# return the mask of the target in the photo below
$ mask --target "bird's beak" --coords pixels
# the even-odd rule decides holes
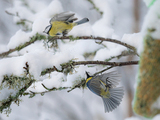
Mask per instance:
[[[91,77],[88,73],[86,70],[86,72],[87,78]]]

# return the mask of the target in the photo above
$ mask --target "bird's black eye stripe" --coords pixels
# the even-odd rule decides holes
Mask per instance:
[[[50,30],[51,30],[52,26],[53,25],[49,26],[50,27],[48,31],[47,32],[48,35]]]
[[[68,25],[70,23],[67,22],[63,22]]]

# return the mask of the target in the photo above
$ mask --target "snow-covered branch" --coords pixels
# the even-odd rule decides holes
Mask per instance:
[[[124,53],[122,53],[122,56],[135,54],[135,55],[139,56],[135,47],[126,43],[120,41],[115,39],[107,38],[100,37],[84,36],[80,36],[76,37],[70,36],[65,36],[61,37],[54,37],[50,38],[49,36],[48,42],[54,42],[56,40],[69,40],[67,39],[72,40],[99,40],[101,41],[100,44],[104,41],[110,42],[124,46],[133,51],[130,52],[126,52],[128,53],[124,55]],[[41,35],[37,33],[36,35],[30,38],[30,41],[18,46],[19,47],[14,48],[2,53],[0,53],[0,57],[4,57],[8,55],[13,52],[18,51],[19,51],[24,48],[30,45],[36,41],[41,40],[47,39],[46,38],[46,36],[42,35]]]
[[[41,35],[37,33],[36,35],[30,38],[30,41],[20,45],[15,48],[14,48],[2,53],[0,53],[0,57],[5,57],[9,55],[11,53],[17,51],[19,51],[24,48],[30,45],[36,41],[44,39],[45,39],[47,38],[43,35]]]
[[[104,41],[111,42],[117,44],[119,44],[128,48],[134,51],[136,55],[137,54],[138,55],[136,51],[136,48],[133,46],[118,40],[109,38],[98,37],[88,36],[79,36],[75,37],[69,36],[66,36],[62,37],[53,37],[50,39],[49,40],[49,41],[60,40],[68,39],[73,40],[87,40],[85,39],[92,40],[100,40],[101,42],[99,43],[102,43]]]

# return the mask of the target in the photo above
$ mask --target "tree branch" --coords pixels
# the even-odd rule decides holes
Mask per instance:
[[[5,12],[9,15],[15,16],[19,18],[21,22],[22,20],[22,22],[25,21],[33,24],[33,22],[29,20],[25,19],[22,19],[19,15],[17,11],[16,14],[10,13],[9,11],[5,10]]]
[[[44,74],[50,73],[54,71],[61,72],[65,71],[63,70],[71,66],[82,65],[94,64],[99,65],[108,65],[113,67],[120,66],[133,65],[137,65],[138,63],[138,61],[134,61],[120,62],[112,62],[98,61],[77,61],[77,62],[70,60],[72,61],[70,61],[66,63],[61,64],[62,69],[60,70],[58,70],[54,65],[53,68],[48,68],[41,72],[41,75],[46,75]]]
[[[54,87],[50,89],[48,88],[43,84],[42,85],[46,90],[47,91],[40,92],[28,91],[30,92],[26,92],[22,95],[30,95],[29,98],[31,98],[35,96],[37,94],[41,94],[42,96],[46,93],[53,91],[62,90],[67,89],[72,87],[60,87],[58,88]]]
[[[86,39],[91,40],[95,39],[93,40],[99,40],[103,41],[112,42],[118,44],[119,44],[128,48],[134,51],[135,54],[138,55],[136,51],[136,48],[128,44],[115,39],[107,38],[100,37],[84,36],[76,37],[68,36],[65,36],[61,37],[53,37],[48,40],[50,42],[57,40],[63,40],[61,39],[65,40],[63,39],[77,40]],[[31,37],[31,40],[30,41],[18,46],[19,47],[13,48],[15,49],[10,49],[9,51],[1,53],[0,56],[0,57],[4,57],[13,52],[18,51],[19,51],[25,47],[26,47],[38,40],[46,39],[47,38],[43,35],[41,35],[37,33],[35,36]]]
[[[0,57],[5,57],[11,53],[17,51],[19,51],[24,48],[30,45],[36,41],[43,39],[45,39],[47,38],[43,35],[41,35],[37,33],[35,36],[31,37],[30,41],[18,46],[19,47],[17,47],[13,49],[11,49],[7,51],[0,54]]]
[[[93,5],[93,9],[97,10],[102,16],[103,12],[98,9],[100,8],[96,7],[96,6],[92,0],[88,0],[88,2],[89,2]]]
[[[94,64],[106,65],[115,66],[120,66],[133,65],[138,64],[138,61],[134,61],[120,62],[112,62],[98,61],[80,61],[76,62],[73,62],[72,66],[73,64],[73,66],[77,65],[81,65]]]
[[[85,39],[86,41],[86,39],[91,40],[95,39],[93,40],[99,40],[103,41],[112,42],[118,44],[119,44],[128,48],[134,51],[136,54],[137,55],[139,56],[137,52],[135,47],[128,44],[115,39],[107,38],[100,37],[86,36],[75,37],[69,36],[65,36],[61,37],[53,37],[48,40],[51,41],[62,39],[65,40],[63,39],[77,40]]]

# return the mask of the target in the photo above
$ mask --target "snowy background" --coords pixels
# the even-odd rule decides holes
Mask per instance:
[[[69,34],[74,36],[91,35],[117,39],[128,43],[138,48],[139,44],[137,43],[142,40],[141,29],[143,21],[148,9],[143,1],[137,0],[138,2],[131,0],[123,1],[125,0],[93,0],[100,11],[103,11],[103,15],[94,9],[92,4],[86,0],[13,0],[0,0],[0,42],[0,53],[16,47],[17,46],[30,40],[30,37],[37,33],[42,34],[45,28],[49,23],[50,18],[55,14],[65,11],[71,11],[75,13],[77,18],[89,17],[90,22],[80,26],[75,27]],[[5,113],[0,114],[0,120],[74,120],[141,120],[142,118],[135,117],[135,116],[131,108],[132,101],[134,93],[134,85],[138,68],[138,64],[134,66],[120,67],[115,68],[121,75],[121,81],[120,86],[124,86],[125,94],[120,106],[111,113],[104,113],[104,107],[101,98],[100,98],[92,93],[87,89],[76,89],[68,93],[67,90],[57,91],[46,93],[44,96],[38,95],[32,98],[28,98],[28,96],[21,97],[22,101],[18,107],[15,103],[11,105],[12,111],[7,118]],[[120,53],[127,48],[115,44],[106,42],[104,44],[107,48],[97,44],[93,41],[89,40],[85,41],[81,41],[64,43],[60,41],[58,44],[59,48],[55,53],[55,49],[46,49],[43,41],[38,41],[31,45],[21,50],[21,51],[12,53],[10,58],[0,59],[0,81],[2,81],[3,75],[7,74],[8,75],[14,74],[15,75],[22,76],[25,62],[27,61],[31,67],[29,72],[40,82],[34,84],[35,88],[31,86],[28,91],[30,90],[39,92],[44,90],[40,83],[44,83],[48,88],[66,86],[71,86],[78,78],[76,77],[84,78],[84,71],[86,70],[94,73],[99,69],[101,71],[102,67],[97,67],[89,68],[86,66],[81,66],[76,69],[77,73],[65,76],[64,74],[55,72],[45,76],[39,77],[41,71],[54,65],[59,68],[59,64],[72,59],[85,60],[83,56],[84,52],[92,52],[96,51],[96,54],[92,60],[104,60],[120,54]],[[123,61],[138,60],[138,57],[131,56],[127,57],[124,57],[119,60],[115,59],[112,61]],[[25,19],[28,20],[26,26],[16,25],[15,23],[21,19]],[[0,100],[4,99],[9,94],[5,91],[1,91],[0,96]],[[14,14],[18,12],[19,17],[9,15],[5,13],[5,9],[10,13]],[[160,116],[156,116],[153,120],[158,120]]]

